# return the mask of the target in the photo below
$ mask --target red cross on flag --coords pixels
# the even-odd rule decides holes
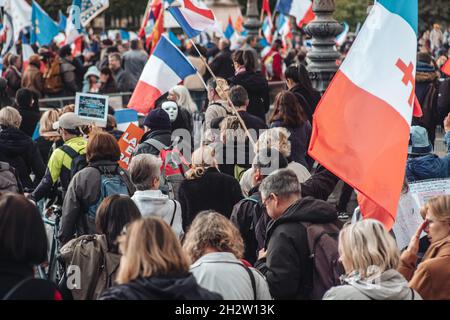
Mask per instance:
[[[359,192],[358,199],[363,217],[376,219],[382,222],[387,229],[391,229],[395,221],[399,199],[404,179],[411,120],[413,115],[421,116],[420,106],[415,100],[415,74],[417,43],[418,0],[378,0],[374,5],[348,55],[338,71],[316,110],[313,120],[313,131],[309,151],[311,156]]]

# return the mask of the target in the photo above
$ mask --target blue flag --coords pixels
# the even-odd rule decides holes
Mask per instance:
[[[59,25],[60,31],[64,32],[66,28],[67,24],[67,17],[63,14],[61,10],[59,10]]]
[[[168,33],[170,41],[174,44],[179,47],[181,46],[181,42],[175,34],[170,30],[169,29]]]
[[[229,39],[233,36],[234,32],[234,29],[232,23],[229,23],[224,33],[225,37],[228,39]]]
[[[32,8],[32,21],[31,40],[30,38],[32,44],[37,43],[42,46],[43,45],[49,45],[53,39],[60,31],[59,27],[48,15],[39,5],[37,2],[33,1]]]
[[[119,30],[122,41],[124,41],[125,42],[130,41],[130,36],[129,32],[123,29],[121,29]]]

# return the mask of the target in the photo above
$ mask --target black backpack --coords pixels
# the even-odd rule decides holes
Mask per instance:
[[[70,178],[72,179],[76,173],[87,167],[88,163],[87,164],[86,154],[81,154],[75,151],[74,149],[67,145],[63,145],[60,149],[69,156],[72,160]]]

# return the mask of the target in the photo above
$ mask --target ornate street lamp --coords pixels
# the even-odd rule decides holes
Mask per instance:
[[[343,31],[343,27],[334,19],[332,15],[335,10],[335,0],[313,0],[313,8],[316,18],[306,26],[305,31],[313,38],[312,45],[312,50],[308,53],[307,58],[309,60],[308,69],[314,88],[322,93],[325,91],[338,68],[336,62],[340,55],[336,50],[335,45],[335,38]]]
[[[247,8],[246,15],[244,23],[244,27],[247,29],[249,37],[250,36],[259,36],[259,28],[261,27],[261,23],[259,19],[257,0],[248,0],[247,3]]]

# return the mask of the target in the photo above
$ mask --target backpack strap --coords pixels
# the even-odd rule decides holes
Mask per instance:
[[[143,143],[153,147],[155,148],[160,152],[167,147],[159,141],[155,139],[149,139],[143,142]]]
[[[9,291],[7,293],[3,298],[2,300],[9,300],[13,295],[19,289],[25,284],[34,279],[34,277],[27,277],[18,283]]]
[[[172,200],[174,204],[174,208],[171,221],[170,224],[171,228],[173,225],[173,224],[177,208],[177,204],[175,200]]]
[[[203,263],[225,263],[238,265],[244,268],[247,272],[250,278],[252,288],[254,299],[255,300],[257,300],[257,294],[256,281],[255,277],[253,273],[248,266],[241,262],[221,261],[206,261]]]
[[[64,144],[64,145],[60,147],[61,150],[69,156],[72,160],[78,156],[80,154],[73,149],[73,148],[68,145]]]

